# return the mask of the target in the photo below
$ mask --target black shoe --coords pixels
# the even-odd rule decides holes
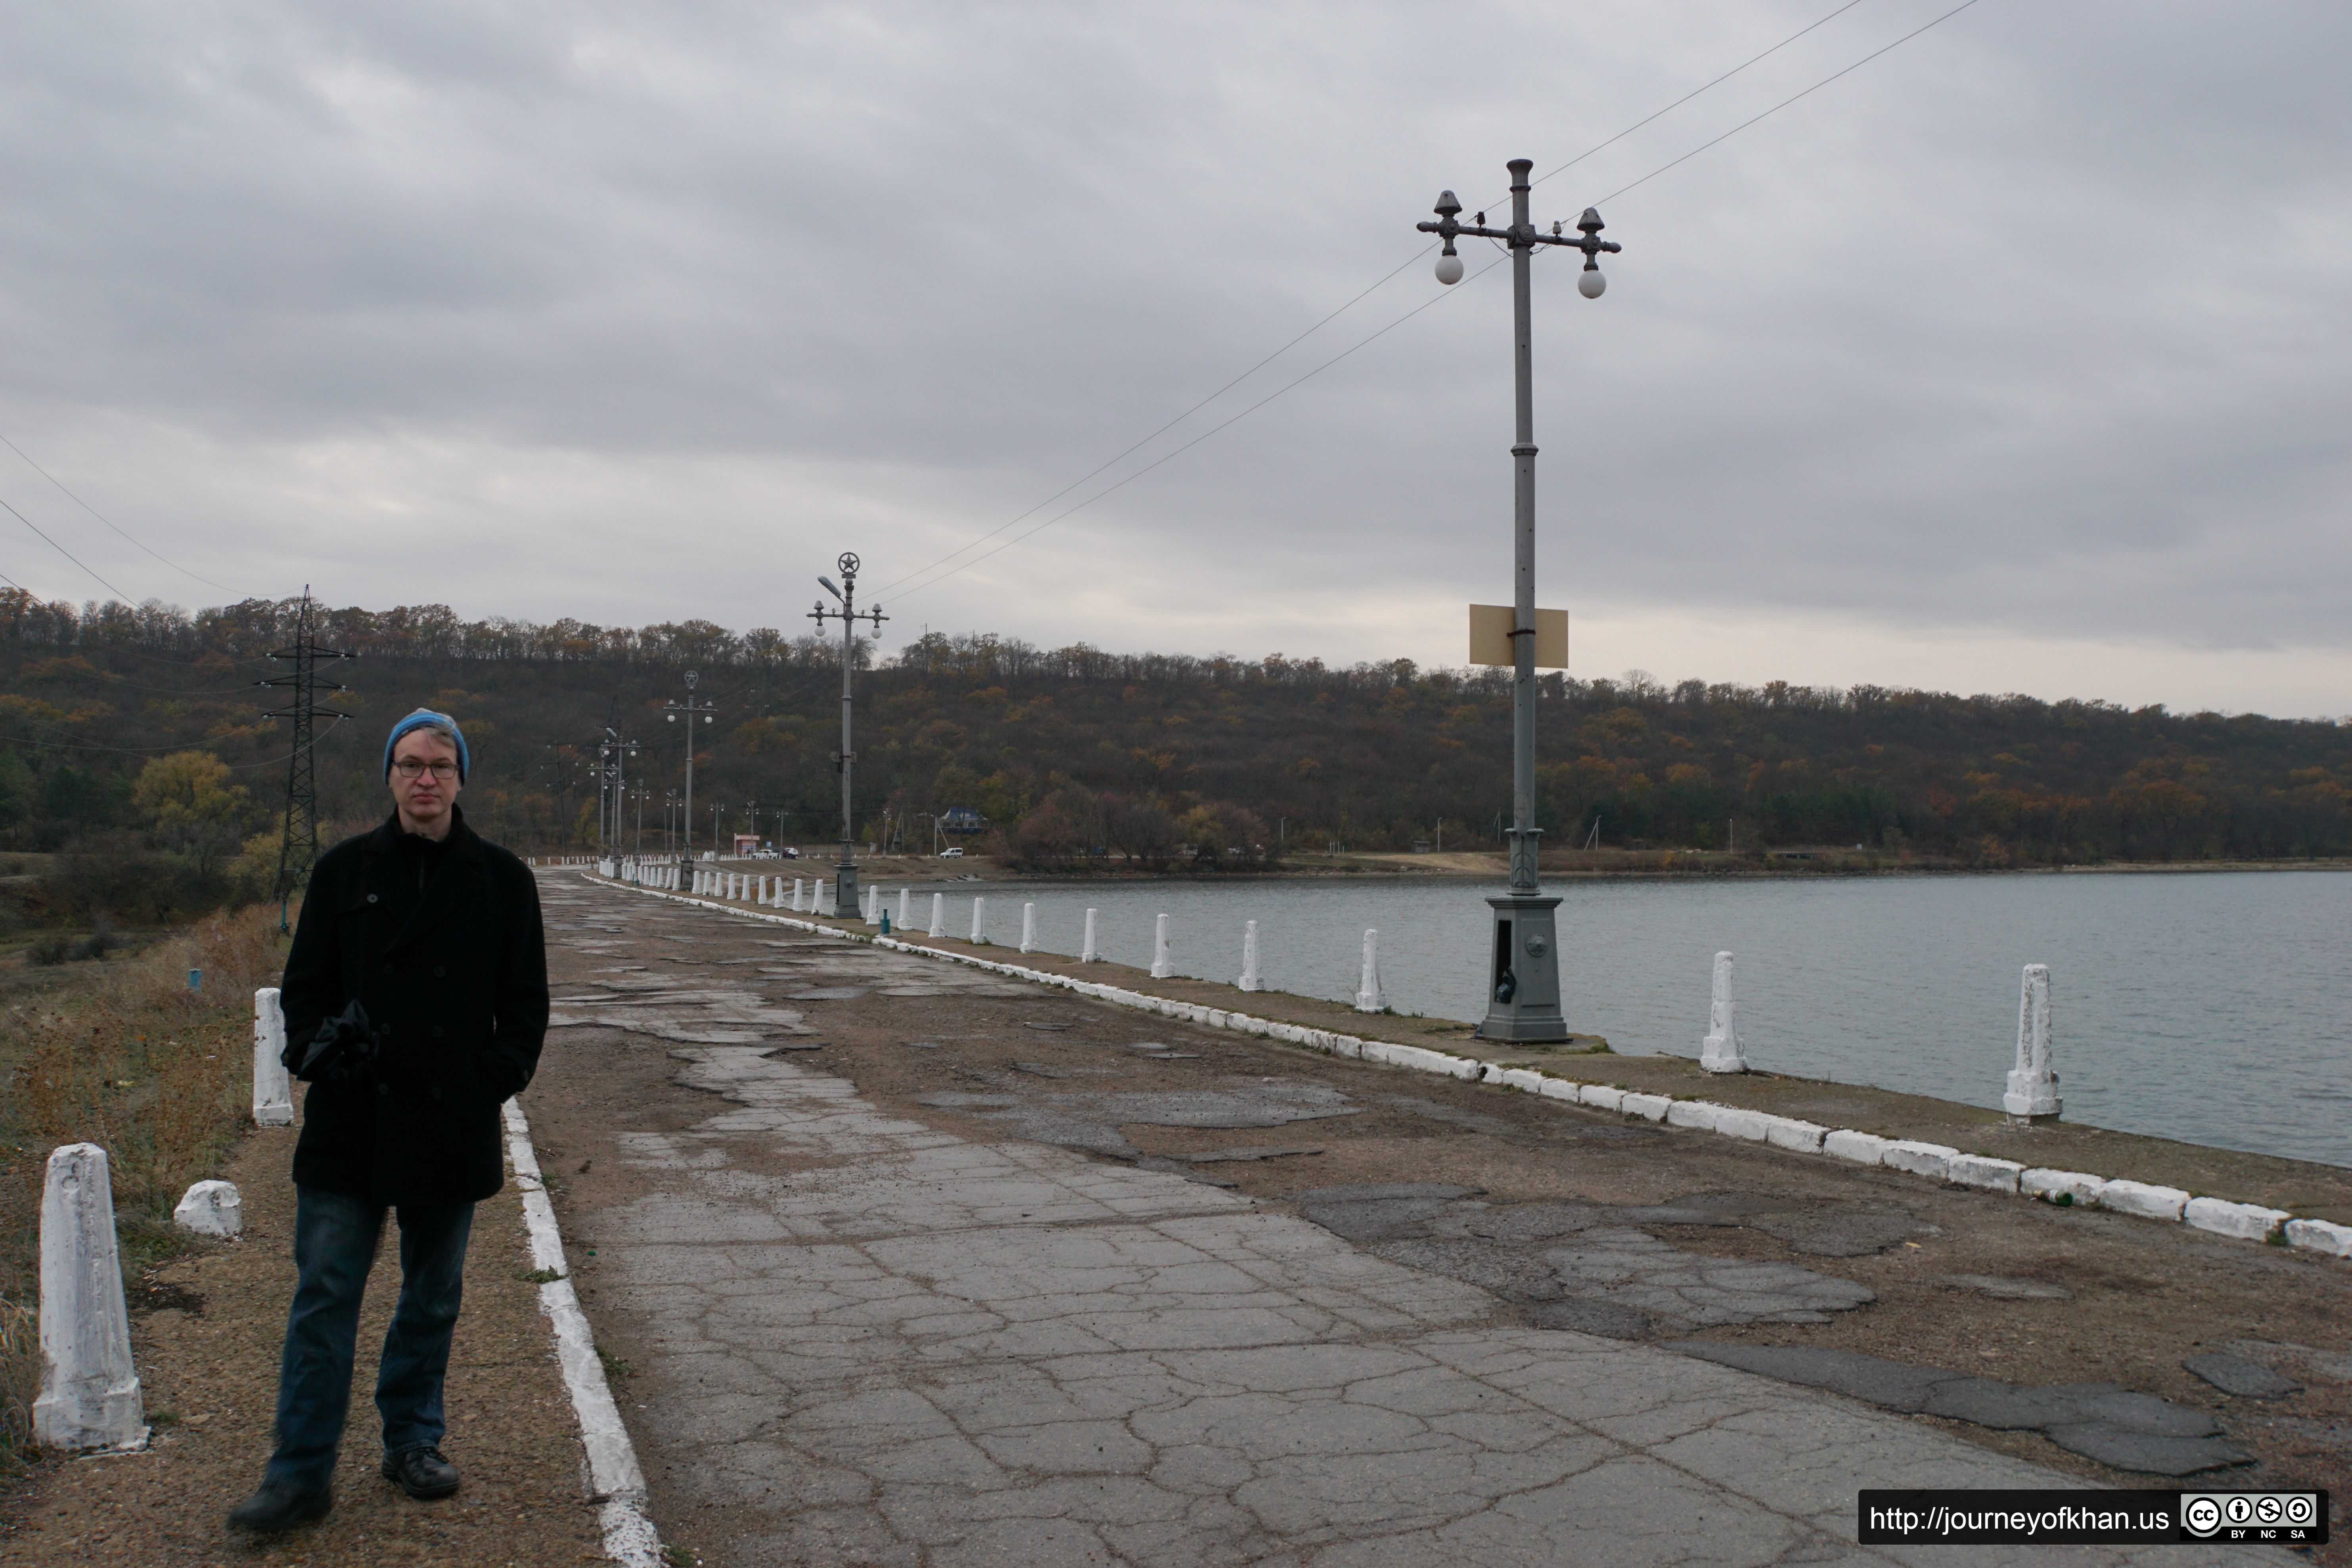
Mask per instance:
[[[276,1533],[324,1517],[332,1508],[331,1488],[324,1484],[308,1488],[289,1482],[266,1479],[253,1496],[230,1512],[227,1522],[231,1528],[259,1533]]]
[[[398,1483],[411,1499],[425,1500],[444,1498],[458,1490],[461,1481],[460,1472],[446,1459],[437,1447],[430,1445],[384,1458],[381,1471],[384,1479]]]

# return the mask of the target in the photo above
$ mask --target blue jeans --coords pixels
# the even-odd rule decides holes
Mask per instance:
[[[268,1479],[307,1488],[326,1484],[334,1468],[349,1405],[359,1315],[385,1212],[363,1199],[298,1184],[295,1252],[299,1279],[285,1336],[276,1422],[277,1447],[268,1468]],[[468,1204],[400,1206],[396,1211],[400,1235],[401,1289],[383,1349],[375,1394],[387,1456],[440,1443],[445,1434],[443,1390],[454,1331],[461,1305],[463,1268],[474,1208]]]

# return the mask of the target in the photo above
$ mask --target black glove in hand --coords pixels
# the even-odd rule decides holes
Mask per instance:
[[[373,1060],[382,1034],[380,1027],[371,1023],[361,1002],[353,998],[341,1015],[322,1022],[312,1040],[303,1048],[290,1043],[282,1060],[293,1076],[308,1083],[336,1083],[365,1070]],[[299,1050],[300,1054],[299,1066],[295,1058]]]

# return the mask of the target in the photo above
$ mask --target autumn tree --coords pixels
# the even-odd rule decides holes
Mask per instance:
[[[148,826],[158,847],[185,857],[201,875],[209,875],[257,825],[257,811],[246,787],[232,783],[229,766],[209,752],[188,751],[154,758],[143,766],[132,792],[132,805]]]

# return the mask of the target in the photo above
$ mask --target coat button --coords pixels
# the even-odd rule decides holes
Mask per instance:
[[[445,1033],[444,1027],[440,1026],[435,1026],[432,1029],[432,1037],[437,1039],[444,1037]]]
[[[380,1096],[388,1095],[389,1089],[388,1085],[379,1081],[375,1087],[376,1093]]]
[[[377,894],[371,892],[366,897],[366,902],[373,905],[380,900]]]
[[[388,962],[382,965],[382,973],[388,975],[394,973],[394,965]]]
[[[436,965],[434,970],[434,975],[437,978],[446,976],[446,969],[444,966]]]

